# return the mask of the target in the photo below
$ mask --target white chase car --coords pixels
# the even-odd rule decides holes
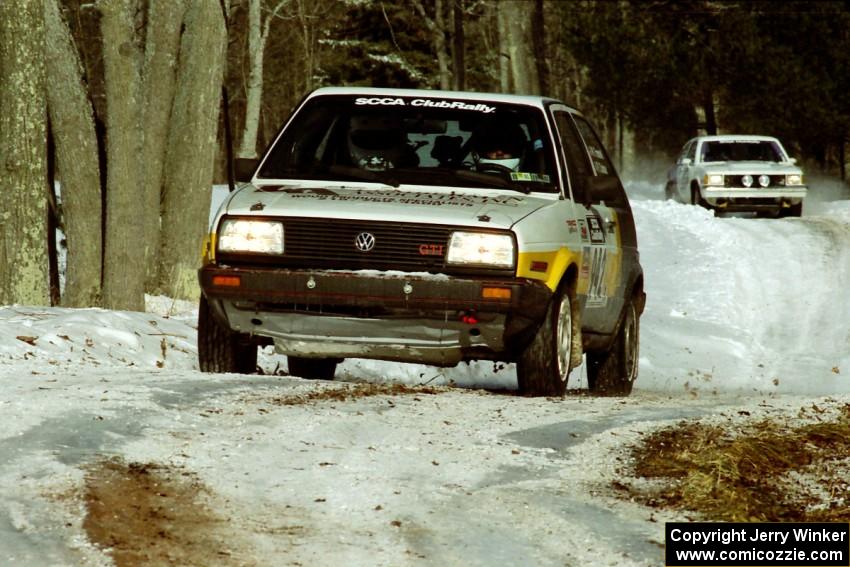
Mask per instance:
[[[796,164],[796,160],[789,157],[779,140],[773,137],[748,135],[719,135],[715,136],[703,136],[692,139],[685,144],[674,167],[669,170],[665,190],[666,198],[711,208],[716,212],[731,211],[745,211],[766,212],[780,216],[801,216],[802,204],[807,192],[802,171]]]
[[[198,347],[201,370],[212,372],[254,372],[258,345],[272,344],[287,357],[291,375],[331,380],[338,362],[347,356],[447,366],[474,359],[516,362],[519,390],[526,395],[564,395],[569,372],[587,355],[590,389],[601,395],[628,395],[637,376],[639,321],[645,302],[633,217],[623,187],[597,135],[581,114],[559,101],[540,97],[433,91],[360,88],[324,88],[311,93],[294,112],[261,159],[251,164],[243,184],[226,199],[213,220],[199,275],[203,294],[199,311]]]

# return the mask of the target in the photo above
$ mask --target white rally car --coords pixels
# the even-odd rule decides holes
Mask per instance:
[[[211,372],[254,372],[258,345],[271,344],[288,358],[289,373],[308,378],[332,379],[337,363],[348,356],[449,366],[472,359],[517,362],[519,390],[528,395],[564,395],[568,375],[587,352],[590,390],[603,395],[628,395],[637,374],[639,321],[645,302],[634,224],[626,194],[597,135],[579,112],[556,100],[539,97],[473,93],[362,88],[324,88],[307,96],[258,162],[252,163],[244,183],[225,200],[213,221],[199,276],[203,293],[199,313],[198,346],[201,369]]]
[[[767,212],[781,216],[801,216],[803,200],[807,193],[802,171],[796,164],[796,160],[789,157],[779,140],[773,137],[749,135],[718,135],[714,136],[703,136],[692,139],[685,144],[675,164],[668,172],[665,193],[667,198],[702,206],[718,212],[748,211]]]

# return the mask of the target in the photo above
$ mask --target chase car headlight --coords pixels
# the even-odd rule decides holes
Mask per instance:
[[[707,174],[704,176],[703,183],[706,186],[724,186],[724,176],[721,174]]]
[[[786,186],[792,186],[797,185],[795,186],[803,185],[803,178],[802,174],[790,174],[786,176]]]
[[[284,250],[284,231],[282,222],[273,221],[237,219],[228,219],[221,223],[218,233],[218,249],[223,252],[238,252],[268,254],[282,254]]]
[[[498,234],[471,232],[454,232],[451,236],[447,258],[448,264],[477,265],[495,267],[510,268],[514,267],[514,242],[512,236],[508,234]]]

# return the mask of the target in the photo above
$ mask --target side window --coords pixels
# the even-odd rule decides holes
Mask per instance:
[[[578,202],[584,202],[588,191],[587,180],[593,173],[585,151],[584,146],[572,121],[567,113],[562,111],[555,111],[554,116],[567,165],[568,174],[574,197]]]
[[[690,154],[693,149],[694,143],[693,139],[685,144],[680,152],[679,156],[677,158],[677,164],[681,164],[682,160],[690,157]]]
[[[616,172],[605,151],[604,147],[596,134],[588,122],[579,116],[573,116],[580,134],[584,140],[591,158],[595,171],[597,175],[616,175]]]
[[[696,141],[692,141],[688,149],[687,153],[685,157],[689,158],[691,161],[691,163],[694,163],[696,155],[696,151],[697,145]]]
[[[591,201],[596,202],[605,199],[609,205],[627,206],[627,197],[613,165],[610,161],[598,136],[588,122],[579,116],[572,115],[576,125],[582,136],[595,171],[596,175],[606,179],[596,179],[597,182],[602,181],[602,184],[596,183],[596,187],[606,186],[610,188],[609,197],[601,197],[602,193],[591,195]]]

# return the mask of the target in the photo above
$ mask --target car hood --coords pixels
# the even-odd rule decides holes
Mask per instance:
[[[703,169],[708,172],[717,173],[738,174],[755,173],[778,174],[797,174],[801,173],[801,169],[793,164],[757,161],[751,161],[749,162],[726,162],[706,163],[702,164]]]
[[[497,228],[508,228],[532,212],[556,200],[556,195],[524,194],[508,190],[453,188],[403,185],[397,188],[376,184],[350,185],[314,184],[246,186],[232,194],[223,211],[229,215],[317,217],[329,219],[366,219],[378,221],[409,222]]]

